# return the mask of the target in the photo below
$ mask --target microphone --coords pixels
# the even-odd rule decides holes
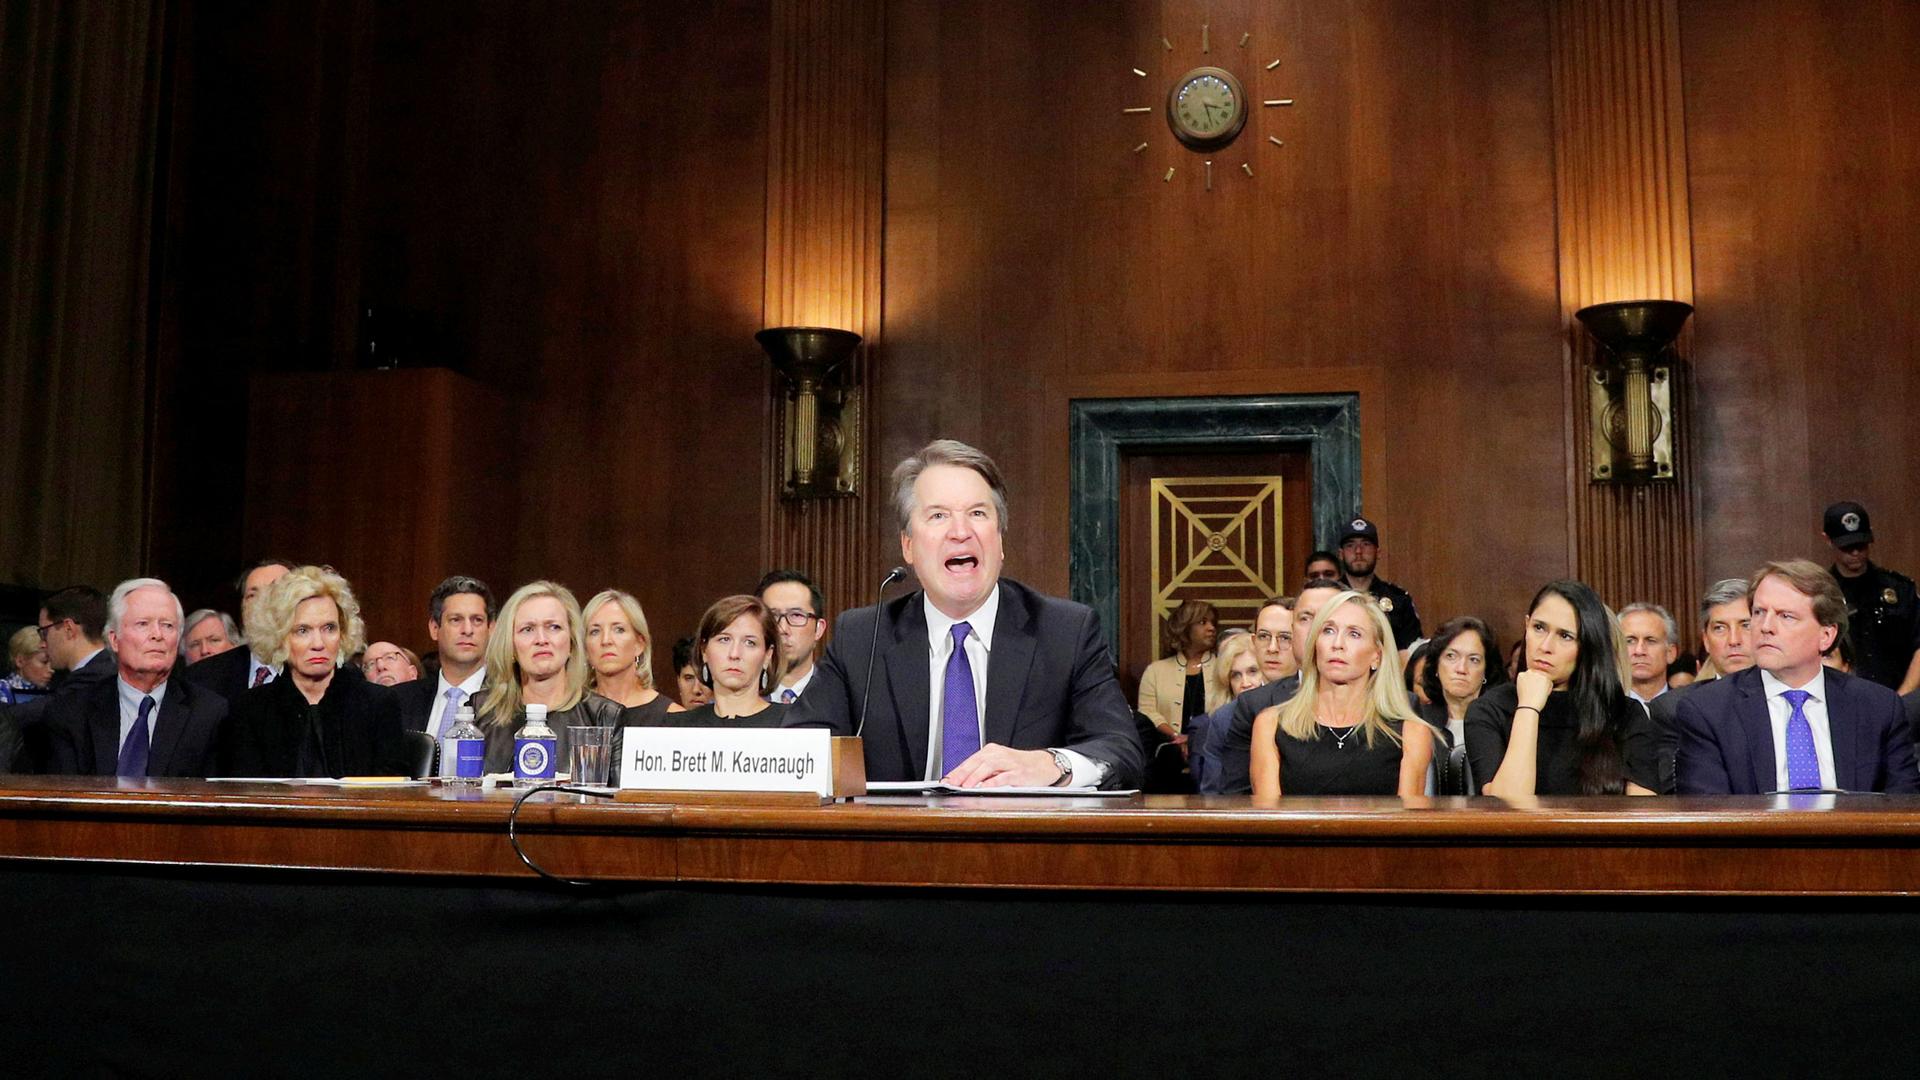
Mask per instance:
[[[860,719],[853,736],[860,737],[863,731],[870,702],[871,684],[877,652],[877,641],[880,622],[878,606],[878,602],[887,587],[906,576],[909,570],[904,566],[894,566],[881,582],[876,593],[876,618],[870,643],[869,653],[862,698]]]

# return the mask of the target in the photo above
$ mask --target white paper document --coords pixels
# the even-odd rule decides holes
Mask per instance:
[[[953,786],[940,781],[902,781],[896,782],[870,781],[867,785],[867,795],[909,795],[914,794],[984,796],[1102,797],[1121,797],[1139,794],[1138,789],[1105,790],[1089,787],[1031,787],[1015,786],[966,788]]]

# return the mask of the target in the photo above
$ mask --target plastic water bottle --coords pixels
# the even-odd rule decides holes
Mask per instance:
[[[463,705],[457,712],[455,723],[443,737],[441,751],[441,771],[444,782],[449,785],[472,786],[480,784],[484,776],[485,735],[476,724],[473,707]]]
[[[515,735],[514,750],[514,769],[516,786],[529,787],[553,780],[556,772],[557,736],[546,722],[547,706],[539,704],[528,704],[525,711],[526,723]]]

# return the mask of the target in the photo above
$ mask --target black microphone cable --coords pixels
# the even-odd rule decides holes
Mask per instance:
[[[510,812],[508,822],[508,837],[515,853],[525,865],[541,877],[560,884],[572,887],[591,888],[600,883],[560,877],[549,872],[528,855],[517,836],[517,817],[522,806],[529,797],[542,792],[555,792],[580,795],[594,798],[611,799],[616,797],[613,792],[577,787],[563,782],[548,782],[525,790],[516,799]]]

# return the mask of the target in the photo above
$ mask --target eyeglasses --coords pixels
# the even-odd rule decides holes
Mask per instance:
[[[44,646],[48,641],[51,630],[67,620],[62,619],[48,624],[37,624],[36,628],[41,642]]]
[[[777,620],[795,628],[805,628],[810,622],[822,618],[817,614],[799,609],[770,612]]]

